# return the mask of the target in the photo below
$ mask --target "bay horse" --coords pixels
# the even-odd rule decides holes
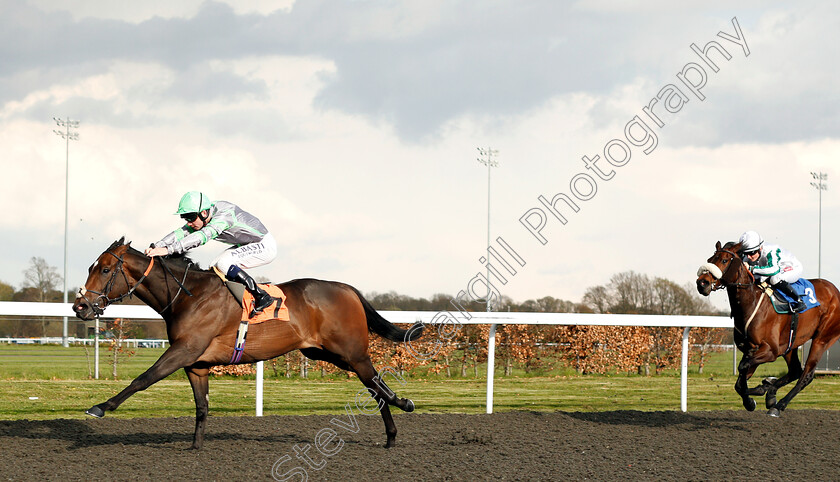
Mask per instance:
[[[208,408],[208,375],[210,367],[230,364],[242,315],[242,308],[219,277],[214,272],[197,268],[189,258],[151,258],[133,248],[121,238],[100,255],[89,269],[89,276],[72,305],[77,317],[87,320],[100,316],[107,306],[133,294],[161,315],[165,322],[170,345],[156,362],[117,395],[87,410],[87,414],[100,418],[119,407],[126,399],[180,369],[184,369],[191,385],[196,405],[196,423],[192,449],[200,449],[203,444]],[[385,320],[355,288],[343,283],[310,279],[298,279],[278,285],[285,295],[291,321],[273,320],[251,325],[248,330],[247,342],[238,363],[248,363],[275,358],[296,349],[310,359],[323,360],[357,374],[377,403],[385,425],[387,440],[385,447],[393,447],[397,432],[389,404],[411,413],[415,407],[411,400],[397,397],[380,378],[370,359],[368,330],[394,342],[413,341],[421,336],[422,325],[415,325],[406,331]]]
[[[723,246],[717,241],[715,254],[698,270],[696,284],[699,294],[706,296],[718,289],[726,288],[734,322],[734,340],[743,357],[738,365],[738,377],[734,388],[742,398],[743,406],[749,411],[755,410],[756,402],[750,397],[765,395],[765,404],[769,415],[778,417],[794,397],[813,380],[816,366],[827,349],[840,339],[840,293],[835,285],[825,279],[812,279],[816,297],[821,305],[798,314],[798,322],[792,327],[792,314],[777,314],[768,295],[755,283],[755,279],[739,255],[741,243],[729,242]],[[746,383],[759,365],[776,360],[781,355],[787,363],[788,372],[780,378],[767,378],[759,386],[749,389]],[[803,369],[796,348],[811,340],[811,346]],[[780,400],[776,401],[776,390],[796,379],[796,385]]]

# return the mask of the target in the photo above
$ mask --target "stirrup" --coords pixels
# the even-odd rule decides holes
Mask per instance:
[[[254,305],[250,313],[250,317],[253,317],[267,308],[276,300],[267,293],[263,291],[264,296],[260,297],[261,301],[258,303],[257,297],[254,297]]]
[[[806,303],[801,300],[797,301],[796,301],[789,303],[790,309],[791,311],[796,313],[800,313],[804,312],[807,307]]]

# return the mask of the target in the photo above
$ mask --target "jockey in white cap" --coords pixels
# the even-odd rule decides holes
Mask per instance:
[[[805,310],[805,304],[789,283],[794,283],[800,279],[803,271],[802,265],[796,257],[782,247],[764,242],[761,236],[756,231],[747,231],[741,235],[739,241],[741,245],[739,252],[748,268],[755,277],[757,282],[766,281],[776,290],[780,291],[792,299],[791,308],[797,312]]]

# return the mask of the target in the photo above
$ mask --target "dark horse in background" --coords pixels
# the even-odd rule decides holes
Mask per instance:
[[[156,362],[116,396],[89,409],[88,414],[101,418],[109,410],[114,410],[135,392],[145,389],[181,368],[185,370],[193,391],[196,405],[196,425],[192,449],[202,448],[208,409],[208,373],[211,366],[230,364],[242,315],[242,308],[219,277],[213,272],[196,268],[188,258],[149,258],[121,238],[102,253],[89,269],[89,275],[73,306],[77,317],[88,320],[101,314],[108,305],[133,294],[160,314],[165,321],[170,346]],[[412,400],[397,397],[380,379],[370,359],[368,330],[395,342],[411,341],[421,336],[422,324],[408,330],[400,329],[379,315],[356,289],[346,284],[312,279],[299,279],[278,285],[284,293],[291,321],[272,320],[249,326],[245,351],[239,363],[247,363],[274,358],[297,349],[310,359],[323,360],[356,374],[377,402],[386,428],[387,447],[393,447],[397,431],[388,405],[393,405],[408,413],[415,409]]]
[[[718,242],[713,256],[698,270],[697,287],[700,294],[707,296],[714,290],[726,287],[734,323],[734,341],[743,355],[738,367],[739,375],[735,385],[736,392],[741,396],[744,407],[751,412],[756,408],[756,402],[750,396],[765,395],[765,403],[770,415],[779,416],[793,398],[813,380],[815,369],[824,352],[840,338],[840,293],[832,282],[821,279],[812,279],[819,306],[799,314],[798,326],[793,331],[796,337],[791,340],[792,314],[777,314],[767,294],[756,285],[754,278],[739,256],[740,243],[730,242],[723,246]],[[748,389],[747,382],[759,365],[775,360],[782,355],[787,363],[788,373],[779,379],[767,378],[756,388]],[[812,343],[803,369],[796,349],[810,339]],[[777,401],[775,394],[778,389],[794,380],[796,384],[785,397]]]

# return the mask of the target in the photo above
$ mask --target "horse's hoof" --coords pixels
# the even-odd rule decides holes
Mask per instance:
[[[407,399],[406,407],[404,409],[405,412],[413,412],[415,409],[415,405],[413,401],[409,399]]]
[[[767,414],[771,416],[772,417],[779,418],[781,415],[781,413],[779,409],[774,407],[768,410]]]
[[[750,412],[755,410],[757,405],[755,400],[751,398],[747,398],[749,399],[744,399],[743,404],[745,409]]]
[[[103,410],[98,406],[94,406],[84,412],[87,414],[96,418],[103,418],[105,414]]]

